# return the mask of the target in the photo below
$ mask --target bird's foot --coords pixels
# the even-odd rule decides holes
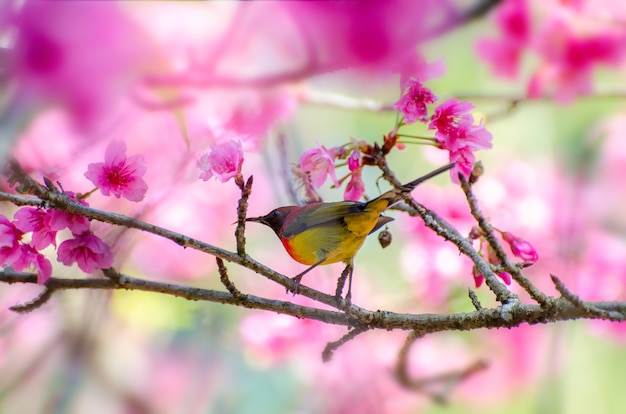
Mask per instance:
[[[292,291],[294,296],[298,294],[299,294],[300,283],[303,276],[303,273],[292,278],[291,279],[294,283],[292,288],[287,287],[287,293],[290,291]]]

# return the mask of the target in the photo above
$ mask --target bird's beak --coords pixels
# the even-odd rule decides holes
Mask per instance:
[[[266,219],[262,216],[263,217],[249,217],[245,219],[245,221],[250,222],[256,222],[267,225],[268,224]]]

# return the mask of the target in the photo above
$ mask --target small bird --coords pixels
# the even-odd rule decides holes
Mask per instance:
[[[454,162],[435,170],[400,187],[390,190],[371,200],[363,202],[350,201],[330,202],[317,202],[302,206],[287,206],[274,209],[265,216],[246,218],[246,221],[261,223],[272,228],[293,260],[311,266],[291,279],[295,282],[294,294],[298,293],[299,283],[304,275],[319,265],[344,262],[349,276],[348,290],[345,300],[350,301],[354,257],[363,244],[366,237],[394,219],[380,214],[385,210],[398,203],[419,184],[454,167]]]

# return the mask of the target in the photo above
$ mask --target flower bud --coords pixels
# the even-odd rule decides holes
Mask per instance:
[[[502,236],[505,241],[509,244],[512,252],[515,256],[520,258],[526,261],[536,262],[538,260],[538,256],[537,252],[534,247],[531,243],[521,238],[516,236],[509,232],[502,232]]]

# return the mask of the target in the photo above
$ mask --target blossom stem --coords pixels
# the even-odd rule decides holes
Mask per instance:
[[[397,134],[398,137],[410,138],[415,139],[427,141],[432,142],[437,142],[436,138],[430,137],[421,136],[408,134]]]
[[[100,188],[96,187],[95,188],[86,193],[80,193],[76,195],[76,199],[79,200],[83,200],[87,198],[97,191]]]
[[[404,144],[421,145],[425,145],[439,147],[437,143],[435,142],[420,142],[404,140],[399,140],[395,143]]]

